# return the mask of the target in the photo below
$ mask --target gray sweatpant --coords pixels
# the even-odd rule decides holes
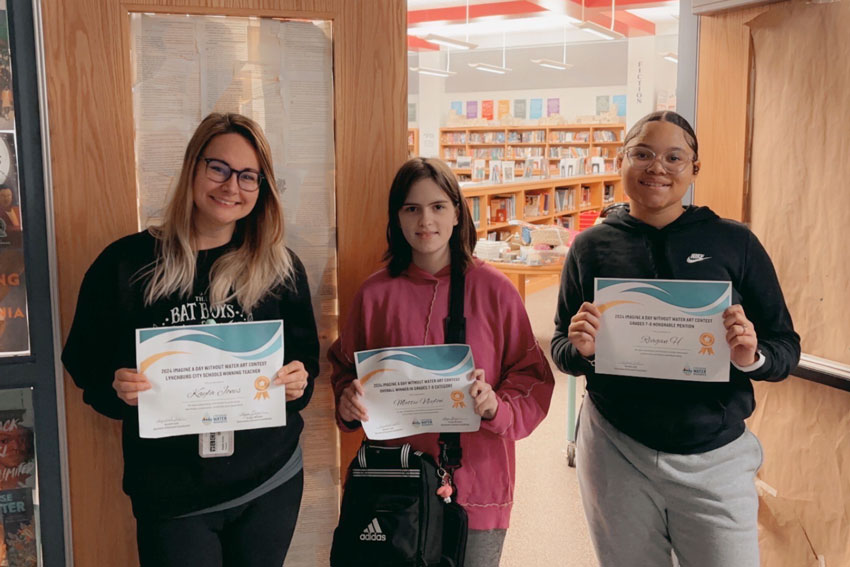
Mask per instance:
[[[754,434],[748,430],[736,440],[722,447],[702,454],[680,455],[655,451],[622,433],[604,419],[587,395],[583,403],[577,442],[577,469],[580,491],[596,554],[602,567],[655,567],[671,565],[671,548],[675,553],[682,567],[759,567],[757,523],[758,500],[753,480],[763,458],[761,446]]]
[[[469,530],[468,535],[464,567],[499,567],[504,542],[506,535],[506,529],[494,529],[490,530]]]

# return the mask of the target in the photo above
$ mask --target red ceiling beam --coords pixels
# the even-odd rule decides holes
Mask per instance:
[[[532,14],[550,11],[528,0],[515,0],[506,2],[495,2],[483,4],[474,4],[469,6],[469,20],[490,16],[516,16],[526,14]],[[464,22],[466,18],[466,5],[411,11],[408,12],[408,26],[431,21],[457,21]]]
[[[419,51],[430,50],[439,51],[440,47],[439,45],[429,42],[421,38],[411,35],[407,35],[407,43],[408,51]]]
[[[628,7],[639,6],[645,7],[658,4],[657,0],[615,0],[616,9],[624,9]],[[585,8],[611,8],[611,0],[585,0]],[[581,0],[570,0],[580,6],[581,4]]]
[[[624,10],[616,10],[615,20],[624,24],[629,28],[629,37],[648,35],[655,35],[655,24],[652,22]],[[610,11],[607,15],[610,23]]]

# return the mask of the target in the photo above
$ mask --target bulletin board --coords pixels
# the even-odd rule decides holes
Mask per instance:
[[[846,103],[850,80],[846,65],[850,54],[850,2],[814,3],[795,1],[775,5],[748,23],[752,39],[751,149],[749,193],[746,197],[751,227],[772,257],[804,351],[839,369],[850,365],[850,266],[846,233],[850,220],[850,135],[850,111]],[[760,505],[759,516],[762,565],[812,567],[850,565],[850,414],[850,392],[793,378],[778,384],[756,383],[757,410],[749,424],[765,445],[765,462],[759,474]]]

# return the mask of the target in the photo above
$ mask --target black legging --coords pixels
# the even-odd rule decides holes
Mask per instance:
[[[221,511],[181,518],[157,520],[137,520],[137,533],[139,556],[142,567],[281,567],[288,551],[297,520],[303,489],[303,470],[279,487],[243,505]]]

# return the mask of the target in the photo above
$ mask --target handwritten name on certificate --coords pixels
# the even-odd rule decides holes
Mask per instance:
[[[724,382],[729,380],[730,351],[725,336],[722,313],[731,303],[732,290],[730,282],[711,281],[595,278],[595,302],[602,315],[596,339],[595,371],[599,373],[628,376],[708,382]]]
[[[272,384],[273,375],[283,366],[283,321],[272,321],[141,329],[136,330],[136,351],[137,369],[153,384],[151,389],[140,393],[138,406],[140,438],[157,438],[181,435],[252,429],[286,425],[285,387]]]
[[[474,366],[471,350],[468,345],[435,345],[429,346],[387,348],[355,352],[357,374],[365,391],[362,400],[370,419],[362,424],[367,437],[374,440],[393,439],[428,432],[471,432],[480,429],[480,417],[474,411],[474,405],[469,394]]]

